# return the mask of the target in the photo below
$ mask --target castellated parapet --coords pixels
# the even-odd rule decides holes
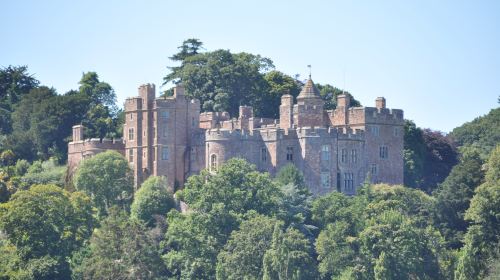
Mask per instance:
[[[279,119],[255,117],[251,106],[240,106],[238,118],[233,118],[226,112],[200,112],[200,102],[187,97],[181,84],[175,87],[173,97],[156,98],[154,84],[140,85],[138,96],[129,98],[125,101],[124,139],[112,141],[92,139],[83,141],[83,134],[76,125],[73,135],[74,141],[69,144],[69,164],[74,168],[83,158],[108,149],[118,150],[126,157],[134,171],[135,185],[139,186],[149,175],[162,175],[167,177],[171,186],[182,187],[187,177],[206,169],[215,172],[220,165],[231,158],[238,157],[243,158],[255,165],[257,169],[275,175],[284,165],[293,164],[303,172],[306,184],[312,193],[317,195],[335,191],[353,195],[369,174],[372,181],[399,184],[403,184],[403,131],[404,119],[402,110],[386,108],[386,98],[378,97],[375,101],[375,107],[350,107],[350,95],[339,95],[336,110],[324,110],[324,104],[314,83],[309,79],[294,103],[294,97],[285,93],[281,98]]]

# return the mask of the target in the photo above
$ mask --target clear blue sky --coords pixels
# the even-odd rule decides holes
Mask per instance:
[[[497,99],[500,95],[500,1],[239,1],[6,1],[0,1],[0,66],[15,65],[28,65],[30,71],[45,85],[54,86],[60,94],[78,87],[77,83],[84,71],[96,71],[102,79],[114,86],[120,105],[126,97],[136,95],[138,86],[143,83],[154,83],[159,86],[170,62],[168,58],[185,39],[194,37],[203,41],[207,50],[228,49],[234,52],[244,51],[272,58],[277,69],[291,75],[297,73],[306,78],[308,64],[312,64],[313,80],[320,83],[329,83],[348,90],[365,105],[373,106],[376,96],[386,96],[388,107],[404,109],[406,118],[414,120],[418,125],[447,132],[466,121],[487,113],[498,105]]]

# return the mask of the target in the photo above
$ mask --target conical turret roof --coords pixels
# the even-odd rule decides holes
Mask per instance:
[[[304,86],[301,91],[297,98],[320,98],[320,94],[318,89],[317,88],[314,84],[310,76],[309,77],[309,78]]]

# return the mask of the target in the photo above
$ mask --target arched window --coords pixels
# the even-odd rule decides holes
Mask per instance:
[[[210,170],[212,171],[216,171],[217,169],[217,156],[216,154],[212,154],[210,158]]]

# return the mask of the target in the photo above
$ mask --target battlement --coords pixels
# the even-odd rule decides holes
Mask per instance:
[[[208,129],[215,128],[220,122],[230,120],[230,116],[228,112],[202,112],[204,113],[200,113],[200,120],[199,118],[200,124],[200,128]]]

